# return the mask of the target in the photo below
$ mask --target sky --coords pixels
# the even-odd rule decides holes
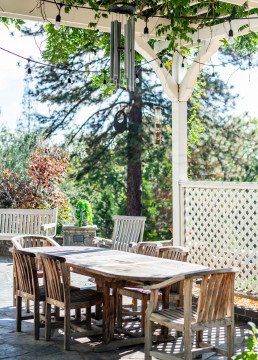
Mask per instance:
[[[26,61],[20,59],[1,50],[0,51],[0,130],[4,126],[8,127],[11,131],[15,131],[16,124],[23,110],[22,102],[25,85],[24,79],[25,75],[24,65],[26,65]],[[244,71],[240,70],[234,72],[237,68],[231,65],[224,67],[217,67],[216,71],[221,79],[234,86],[233,93],[239,94],[234,115],[240,115],[247,112],[253,117],[258,117],[257,95],[258,91],[258,68],[252,68],[249,75],[249,70]],[[0,24],[0,47],[4,48],[19,54],[27,58],[30,57],[36,60],[41,60],[40,52],[36,43],[40,44],[43,38],[21,37],[20,32],[11,27],[9,31],[4,25]],[[75,120],[76,123],[80,123],[86,116],[78,113]],[[38,109],[44,112],[49,110],[39,105]],[[212,60],[214,64],[218,63],[216,54]],[[15,36],[10,35],[11,30]],[[19,61],[21,66],[16,66]],[[28,25],[33,23],[27,22]]]

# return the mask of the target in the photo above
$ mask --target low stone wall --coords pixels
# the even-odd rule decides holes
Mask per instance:
[[[10,252],[9,253],[9,248],[13,247],[12,246],[11,240],[4,240],[0,241],[0,256],[12,257],[10,256],[12,256]]]
[[[258,310],[256,310],[240,306],[236,306],[235,304],[235,320],[240,322],[247,323],[251,321],[252,322],[256,324],[257,327],[258,325]]]

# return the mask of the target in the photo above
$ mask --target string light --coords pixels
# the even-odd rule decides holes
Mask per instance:
[[[233,30],[231,24],[231,18],[229,21],[230,29],[228,35],[228,44],[230,45],[234,44],[234,35]]]
[[[106,75],[106,71],[104,71],[104,76],[103,85],[103,89],[106,90],[107,86],[107,82],[105,77]]]
[[[162,57],[160,60],[160,68],[163,68]]]
[[[58,30],[60,29],[61,23],[61,14],[60,16],[61,9],[63,5],[64,4],[56,4],[57,8],[58,6],[58,11],[59,11],[57,16],[56,17],[55,25],[54,26],[55,30],[59,31]]]
[[[70,69],[64,66],[49,64],[34,60],[13,52],[4,48],[0,47],[0,50],[4,51],[19,58],[27,61],[29,66],[28,67],[27,72],[28,76],[31,76],[31,73],[30,62],[32,62],[39,65],[52,68],[58,70],[69,71],[69,73],[76,72],[74,73],[82,74],[86,75],[92,73],[99,74],[104,71],[102,70],[84,70]],[[250,58],[251,55],[257,51],[254,50],[248,54],[244,55],[237,60],[236,60],[225,62],[218,64],[207,64],[182,55],[176,48],[176,52],[183,58],[182,65],[180,66],[184,67],[184,62],[186,59],[192,62],[209,67],[213,66],[214,71],[215,67],[224,66],[228,64],[232,64],[239,63],[240,60],[245,59],[248,57]],[[140,69],[143,65],[145,65],[157,60],[160,60],[160,56],[148,61],[145,62],[140,65]],[[68,78],[68,83],[72,84],[72,81],[70,77],[70,82]],[[249,64],[250,66],[251,60],[251,59],[250,59]],[[161,67],[161,62],[160,65]],[[215,72],[214,75],[215,77]]]
[[[183,56],[181,67],[184,68],[185,67],[184,63],[185,59],[185,56]]]
[[[69,70],[68,84],[68,85],[70,89],[72,85],[72,81],[70,75],[71,77],[70,73],[71,75],[71,71]]]
[[[136,82],[138,84],[140,82],[138,74],[136,73],[135,83]]]
[[[147,42],[148,42],[149,38],[149,30],[147,25],[148,19],[146,16],[146,25],[144,29],[143,40]]]
[[[33,77],[32,76],[32,72],[30,66],[30,59],[28,59],[28,66],[27,73],[29,78]]]
[[[212,77],[215,77],[215,73],[214,66],[213,67]]]

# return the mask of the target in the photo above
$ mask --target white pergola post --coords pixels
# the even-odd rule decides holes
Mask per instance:
[[[173,198],[173,245],[181,245],[181,241],[180,236],[181,235],[180,196],[179,181],[182,180],[187,181],[187,101],[173,101],[172,104],[172,176]]]

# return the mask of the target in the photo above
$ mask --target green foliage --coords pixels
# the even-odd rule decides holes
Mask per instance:
[[[14,25],[16,29],[21,30],[23,24],[24,26],[25,22],[22,20],[18,19],[14,19],[10,18],[0,17],[0,23],[3,23],[9,30],[10,25]]]
[[[232,359],[235,360],[257,360],[258,358],[258,338],[256,326],[254,323],[250,322],[247,324],[249,324],[252,329],[253,330],[248,330],[248,332],[249,336],[244,338],[247,340],[246,348],[247,349],[241,353],[243,354],[233,356]]]
[[[165,0],[157,2],[156,0],[134,0],[137,14],[136,18],[144,19],[157,15],[163,16],[169,20],[162,24],[157,21],[156,30],[156,34],[158,38],[162,36],[171,42],[167,50],[168,53],[180,46],[182,52],[188,52],[187,48],[182,44],[193,44],[192,36],[200,29],[222,23],[228,22],[229,17],[235,19],[244,17],[248,18],[249,15],[256,14],[258,9],[248,10],[248,1],[241,6],[217,1],[209,2],[202,0],[198,1],[198,4],[193,4],[191,0],[181,0],[167,1]],[[110,5],[116,2],[113,0],[105,0],[100,2],[97,0],[65,0],[65,12],[68,13],[73,5],[87,5],[96,11],[95,21],[89,24],[89,28],[95,30],[100,18],[107,18],[107,12],[99,11],[99,8],[109,10]],[[256,41],[251,34],[249,41],[248,37],[243,39],[239,46],[246,49],[253,49]],[[198,16],[198,11],[205,7],[208,13],[204,16]],[[198,23],[198,27],[193,27],[192,23]],[[243,28],[248,27],[248,19]],[[93,47],[94,41],[90,40]]]
[[[27,169],[28,162],[33,151],[37,143],[39,143],[42,139],[40,134],[36,132],[30,133],[23,131],[18,131],[18,130],[14,133],[12,133],[5,128],[2,128],[0,135],[0,156],[3,166],[11,171],[18,173],[20,177],[24,180],[28,178],[26,173]]]
[[[92,218],[93,217],[92,213],[92,209],[90,203],[86,200],[81,200],[77,202],[76,207],[74,214],[75,217],[78,221],[78,226],[81,227],[82,225],[83,220],[88,220],[88,224],[91,225],[93,225]]]

